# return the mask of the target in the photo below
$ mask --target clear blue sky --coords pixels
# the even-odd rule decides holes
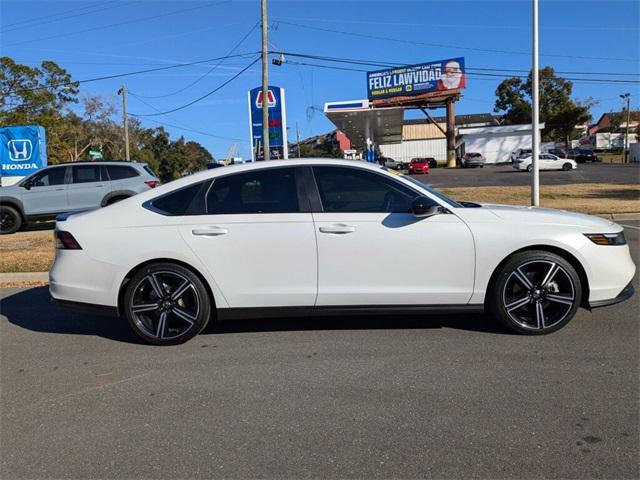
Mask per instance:
[[[229,2],[126,0],[108,2],[3,0],[0,7],[1,53],[33,66],[45,59],[53,60],[70,71],[76,80],[226,55],[259,19],[260,0],[233,0]],[[529,69],[529,54],[487,52],[479,50],[531,51],[531,0],[490,1],[287,1],[269,0],[270,48],[312,54],[412,64],[464,55],[468,68]],[[573,74],[564,76],[586,78],[640,79],[639,48],[640,1],[562,1],[540,0],[540,38],[541,66],[549,65],[560,71],[629,73],[631,77]],[[190,107],[166,116],[147,117],[142,123],[150,127],[158,125],[151,120],[182,126],[237,140],[219,139],[167,127],[174,139],[182,134],[205,145],[217,157],[224,157],[232,144],[237,143],[240,155],[249,157],[247,90],[260,84],[259,63],[215,94]],[[270,83],[286,88],[290,137],[295,139],[295,122],[299,125],[301,137],[327,132],[333,127],[320,111],[309,110],[310,105],[321,109],[325,101],[366,98],[366,73],[335,70],[288,64],[281,67],[270,66]],[[101,95],[120,105],[117,91],[123,80],[134,95],[159,96],[179,91],[211,70],[212,63],[80,85],[81,94]],[[249,58],[228,59],[195,85],[171,96],[144,99],[147,105],[134,96],[129,97],[129,111],[136,113],[152,113],[177,107],[197,98],[229,79],[250,62]],[[575,83],[574,96],[579,99],[590,97],[600,101],[593,110],[594,117],[621,107],[619,93],[630,92],[636,109],[640,101],[639,85]],[[458,113],[491,112],[494,106],[494,91],[501,77],[469,78],[464,98],[457,105]],[[442,45],[414,45],[301,28],[287,23]],[[236,52],[242,53],[259,51],[260,29],[254,29]],[[578,56],[614,58],[619,60],[584,59]],[[33,23],[17,23],[37,18]]]

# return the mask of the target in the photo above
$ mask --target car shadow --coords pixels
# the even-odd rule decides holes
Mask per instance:
[[[431,329],[448,328],[475,332],[499,334],[510,334],[507,330],[486,315],[475,313],[473,314],[429,315],[412,314],[406,315],[326,316],[233,320],[211,322],[202,334],[220,334],[295,331]],[[146,344],[133,333],[125,319],[98,316],[68,311],[51,304],[47,287],[39,287],[19,291],[2,299],[0,303],[0,312],[11,324],[34,332],[76,335],[91,335],[125,343]]]

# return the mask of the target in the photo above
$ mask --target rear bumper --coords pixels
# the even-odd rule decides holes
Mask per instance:
[[[614,298],[590,302],[589,305],[590,308],[596,308],[603,307],[623,302],[634,296],[635,290],[631,282]]]
[[[102,305],[91,304],[79,302],[58,299],[51,297],[51,303],[56,306],[64,309],[86,314],[113,317],[118,317],[119,313],[117,307]]]

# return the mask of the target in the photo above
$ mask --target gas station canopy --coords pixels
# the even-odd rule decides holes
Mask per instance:
[[[373,108],[368,100],[355,100],[353,101],[333,102],[325,103],[324,112],[331,122],[350,139],[353,147],[362,150],[372,143],[381,144],[400,143],[402,139],[402,132],[404,107]]]

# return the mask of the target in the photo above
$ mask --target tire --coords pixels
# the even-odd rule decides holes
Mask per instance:
[[[138,336],[148,343],[164,346],[185,343],[203,330],[208,323],[212,309],[212,301],[205,286],[198,276],[189,270],[177,264],[163,262],[146,266],[133,276],[127,285],[124,297],[123,309],[130,326]]]
[[[532,165],[528,165],[530,166],[527,166],[526,170],[527,172],[531,172],[532,170]]]
[[[105,206],[111,205],[123,200],[129,198],[129,196],[117,196],[110,199],[106,202]]]
[[[564,171],[570,171],[572,168],[572,164],[567,162],[568,163],[563,164],[562,169]]]
[[[539,335],[551,333],[565,326],[572,319],[581,303],[582,297],[582,288],[578,274],[570,263],[558,255],[544,251],[526,251],[512,255],[494,276],[494,281],[487,296],[487,310],[513,332],[530,335]]]
[[[16,232],[21,228],[22,224],[22,218],[19,212],[13,207],[6,205],[0,205],[0,234],[12,234]]]

